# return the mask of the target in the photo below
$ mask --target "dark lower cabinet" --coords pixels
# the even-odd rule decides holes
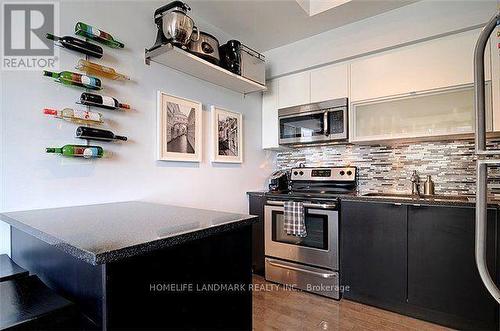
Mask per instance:
[[[342,247],[341,272],[342,284],[351,288],[343,294],[344,298],[387,309],[418,318],[462,330],[499,330],[499,307],[484,287],[475,264],[475,211],[474,207],[413,205],[395,205],[391,203],[384,203],[353,201],[341,201],[341,233]],[[497,226],[497,210],[489,209],[488,214],[487,262],[493,278],[497,279],[496,265],[497,235],[500,231]]]
[[[407,220],[405,206],[385,203],[374,203],[341,201],[341,281],[343,285],[350,287],[343,294],[344,298],[351,299],[386,308],[391,308],[395,305],[406,300],[406,262],[407,258],[406,243]]]
[[[265,195],[249,194],[249,213],[258,217],[259,218],[257,222],[253,223],[252,228],[252,265],[253,273],[264,276],[265,261],[264,242],[264,208],[266,201]]]
[[[460,329],[482,330],[487,329],[493,330],[497,329],[497,304],[484,287],[475,264],[475,209],[464,207],[418,206],[408,206],[408,303],[413,306],[423,308],[429,311],[417,312],[418,316]],[[490,271],[495,276],[495,254],[496,210],[488,210],[488,219],[487,258]]]

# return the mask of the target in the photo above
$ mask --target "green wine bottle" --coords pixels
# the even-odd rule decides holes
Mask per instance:
[[[94,27],[81,22],[78,22],[75,27],[75,34],[91,39],[113,48],[124,48],[124,44],[114,39],[110,34],[100,30]]]
[[[49,71],[45,71],[42,73],[46,76],[54,78],[56,81],[66,85],[76,86],[89,89],[96,90],[100,90],[102,87],[101,80],[97,78],[68,71],[64,71],[59,73]]]
[[[64,156],[74,157],[95,158],[99,158],[103,157],[104,153],[102,147],[98,146],[74,145],[65,145],[60,148],[46,148],[46,153],[56,153],[61,154]]]

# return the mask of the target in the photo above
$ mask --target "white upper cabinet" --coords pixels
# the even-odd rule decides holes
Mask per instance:
[[[283,108],[305,104],[329,100],[339,98],[344,98],[348,96],[348,64],[340,64],[338,65],[332,65],[301,73],[282,77],[278,79],[278,108]]]
[[[278,116],[277,97],[278,83],[277,80],[268,81],[266,85],[267,89],[263,94],[262,103],[262,149],[272,149],[279,147],[278,131],[279,133],[278,124]]]
[[[317,102],[340,98],[344,98],[348,96],[348,64],[340,64],[338,65],[332,65],[313,70],[311,72],[310,85],[311,101],[312,103]]]
[[[310,73],[309,71],[282,77],[278,79],[278,108],[284,108],[304,104],[310,103]]]
[[[352,62],[351,67],[351,101],[367,100],[390,96],[393,96],[454,86],[473,83],[473,50],[479,34],[479,30],[474,30],[392,50]],[[490,79],[489,65],[485,76]],[[485,63],[490,63],[489,52]]]

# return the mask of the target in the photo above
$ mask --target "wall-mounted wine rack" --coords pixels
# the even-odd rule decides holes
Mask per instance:
[[[59,46],[84,54],[84,59],[79,59],[76,69],[85,73],[78,84],[69,83],[69,85],[77,85],[82,86],[87,94],[95,91],[88,82],[94,82],[94,75],[115,80],[131,80],[128,76],[118,73],[112,68],[97,64],[89,61],[90,56],[97,58],[102,58],[103,51],[101,47],[93,44],[92,42],[97,42],[113,48],[124,48],[124,44],[116,40],[109,34],[79,21],[75,26],[75,34],[84,37],[84,40],[69,36],[65,37],[57,37],[51,34],[47,34],[47,38],[61,43]],[[61,148],[47,148],[45,152],[54,153],[58,153],[68,156],[81,156],[88,158],[102,157],[104,152],[101,146],[91,146],[90,140],[104,141],[123,140],[127,140],[126,137],[114,135],[111,131],[93,128],[88,122],[80,118],[80,126],[76,133],[77,137],[86,140],[86,145],[66,145]],[[110,102],[117,103],[120,108],[130,109],[128,105],[119,103],[113,98],[104,96],[100,96],[103,103],[100,108],[112,109]],[[88,117],[93,106],[100,106],[94,103],[85,103],[86,113],[84,114]],[[78,122],[78,119],[74,117],[77,111],[73,111],[73,122]],[[59,117],[64,118],[64,109]],[[45,113],[50,114],[51,110],[46,110]],[[64,85],[68,85],[62,81],[59,79]],[[102,122],[100,113],[98,116]],[[82,81],[85,77],[86,82]]]

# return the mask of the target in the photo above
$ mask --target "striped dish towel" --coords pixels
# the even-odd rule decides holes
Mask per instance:
[[[306,237],[307,235],[305,224],[304,215],[304,208],[302,202],[286,201],[284,205],[284,230],[288,235],[292,235],[300,237]]]

